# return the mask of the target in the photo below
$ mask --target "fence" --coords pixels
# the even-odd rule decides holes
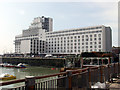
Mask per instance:
[[[91,88],[91,86],[98,82],[103,82],[110,81],[111,78],[115,77],[120,74],[120,63],[115,63],[113,64],[104,66],[94,67],[87,68],[83,69],[75,70],[68,70],[68,71],[56,74],[49,75],[37,77],[30,76],[25,78],[25,79],[18,80],[6,82],[1,83],[0,86],[8,85],[16,83],[25,82],[25,85],[24,86],[14,87],[16,88],[11,88],[8,90],[41,90],[46,89],[44,90],[49,89],[67,89],[65,88],[74,89],[72,90],[79,88]],[[50,78],[52,79],[42,81],[42,79],[49,78],[51,77],[55,77],[54,78]],[[41,81],[38,81],[39,80]]]

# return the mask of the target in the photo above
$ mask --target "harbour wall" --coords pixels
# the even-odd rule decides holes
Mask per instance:
[[[33,57],[3,57],[0,59],[0,63],[8,63],[15,64],[15,65],[19,63],[23,63],[33,66],[39,66],[52,67],[63,67],[65,62],[65,58],[47,58]]]

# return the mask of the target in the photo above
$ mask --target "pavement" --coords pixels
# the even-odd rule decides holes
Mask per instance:
[[[115,79],[112,83],[109,83],[109,90],[120,90],[120,77],[116,78]]]

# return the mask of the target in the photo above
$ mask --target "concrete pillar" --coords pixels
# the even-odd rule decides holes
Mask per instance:
[[[26,76],[25,79],[26,79],[25,82],[25,90],[35,90],[35,77],[33,76]]]

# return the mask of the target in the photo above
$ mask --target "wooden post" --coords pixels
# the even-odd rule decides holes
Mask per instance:
[[[100,66],[100,82],[103,83],[104,82],[103,79],[104,79],[103,74],[103,68],[104,67]]]
[[[26,79],[25,82],[25,90],[35,90],[35,77],[33,76],[26,76],[25,79]]]
[[[72,90],[72,71],[68,70],[67,69],[67,73],[66,84],[66,89],[71,90]]]
[[[88,73],[89,77],[88,75],[89,78],[88,83],[89,83],[89,87],[87,88],[91,88],[91,70],[92,69],[88,68]]]
[[[114,62],[114,75],[116,71],[116,69],[115,71],[116,67]]]
[[[118,77],[120,74],[120,63],[118,61]]]
[[[110,64],[108,64],[108,74],[109,76],[108,79],[109,77],[108,82],[110,82]]]

